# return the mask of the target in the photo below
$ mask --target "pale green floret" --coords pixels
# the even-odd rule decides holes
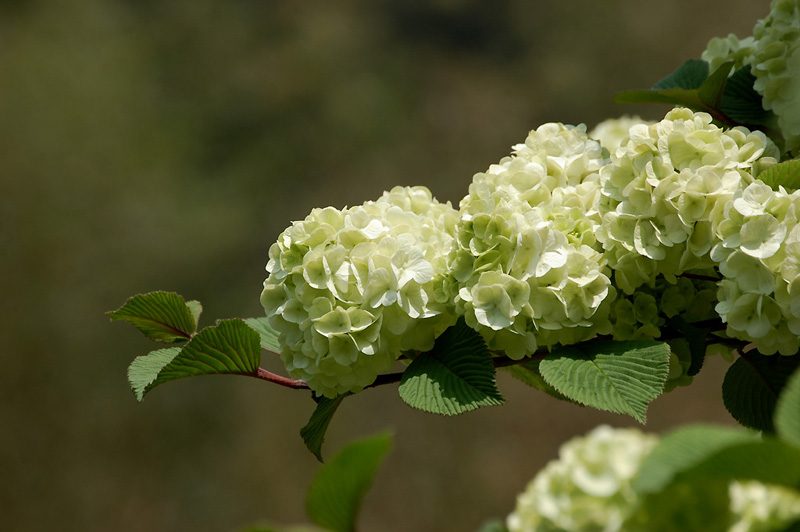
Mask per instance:
[[[456,320],[447,290],[448,257],[452,251],[458,213],[448,204],[439,204],[425,187],[396,187],[377,200],[339,211],[333,208],[315,209],[305,220],[293,223],[270,248],[269,276],[265,282],[261,300],[271,324],[280,334],[282,360],[292,377],[305,380],[315,392],[330,397],[347,392],[357,392],[373,382],[378,374],[389,370],[404,350],[430,350],[436,337]]]
[[[658,443],[658,436],[644,433],[636,429],[617,429],[606,426],[599,426],[584,436],[572,439],[561,446],[558,459],[550,462],[537,473],[517,499],[513,512],[506,517],[508,532],[651,532],[655,530],[702,530],[714,519],[728,524],[727,532],[779,532],[800,518],[800,492],[790,488],[751,481],[731,481],[728,486],[728,497],[703,492],[689,484],[676,484],[672,489],[673,502],[666,507],[641,506],[648,501],[633,490],[632,481],[639,473],[642,464]]]
[[[711,252],[711,257],[719,263],[719,270],[724,278],[719,284],[717,311],[727,326],[727,334],[732,337],[754,342],[760,353],[792,355],[800,350],[800,247],[800,225],[797,220],[800,213],[800,190],[790,194],[781,188],[777,192],[757,181],[735,195],[724,209],[724,219],[716,226],[717,242]]]
[[[701,59],[709,63],[709,72],[712,73],[716,70],[724,63],[730,61],[734,61],[734,66],[733,70],[737,70],[752,62],[755,39],[751,36],[740,40],[736,35],[731,33],[726,37],[715,37],[710,40],[705,51],[701,55]]]
[[[752,166],[765,159],[772,161],[779,155],[775,146],[765,135],[742,128],[725,130],[713,125],[710,115],[683,109],[672,109],[661,122],[648,126],[641,124],[632,126],[628,139],[612,154],[611,163],[600,170],[602,196],[598,203],[602,220],[596,236],[603,245],[609,265],[614,269],[615,284],[626,293],[631,293],[643,284],[652,284],[660,275],[672,281],[684,272],[712,268],[715,264],[709,254],[716,241],[715,226],[726,222],[724,207],[733,196],[753,181]],[[754,235],[764,228],[753,226]]]
[[[544,124],[528,136],[525,142],[514,147],[514,154],[475,176],[466,197],[460,203],[461,220],[457,230],[457,249],[451,265],[457,288],[456,303],[458,312],[464,314],[467,324],[480,332],[492,350],[502,351],[512,358],[521,358],[534,352],[539,344],[572,343],[609,330],[607,311],[598,313],[598,309],[610,293],[609,272],[594,233],[600,221],[597,205],[599,194],[599,169],[608,162],[603,148],[585,135],[585,127]]]
[[[596,140],[610,153],[614,153],[617,148],[626,143],[629,136],[630,129],[634,126],[640,125],[649,126],[655,122],[650,121],[646,121],[637,116],[633,116],[623,115],[622,117],[605,120],[597,124],[593,130],[588,133],[589,137]]]

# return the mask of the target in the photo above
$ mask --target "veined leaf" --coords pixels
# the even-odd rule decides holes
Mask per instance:
[[[260,360],[260,350],[259,335],[240,319],[221,320],[217,326],[208,327],[197,333],[191,341],[176,353],[168,349],[156,351],[143,357],[137,357],[129,368],[129,379],[137,397],[141,401],[144,395],[157,385],[181,378],[200,375],[225,374],[256,375]]]
[[[158,291],[146,294],[140,294],[132,297],[119,309],[107,313],[112,321],[123,320],[133,325],[152,340],[165,343],[173,343],[189,340],[197,329],[197,320],[202,309],[198,302],[186,302],[182,296],[171,292]]]
[[[502,368],[514,377],[527,385],[542,391],[555,398],[571,402],[574,402],[547,383],[541,375],[539,368],[540,361],[536,360],[525,362]]]
[[[770,167],[758,175],[758,179],[762,181],[774,190],[778,190],[779,185],[790,192],[800,188],[800,159],[793,159]]]
[[[324,436],[332,418],[342,401],[348,394],[343,394],[331,399],[324,397],[317,400],[317,405],[307,425],[302,428],[300,433],[307,447],[317,458],[321,462],[323,462],[321,448],[324,441]]]
[[[564,395],[582,404],[602,410],[628,414],[644,424],[648,404],[662,393],[669,371],[670,348],[666,343],[650,341],[596,341],[557,349],[540,362],[539,367],[541,374],[548,383]]]
[[[445,331],[436,341],[433,349],[416,357],[404,372],[399,388],[400,397],[411,406],[428,412],[447,415],[456,415],[485,406],[502,404],[504,400],[496,386],[495,379],[496,375],[491,355],[481,336],[465,324],[461,318],[456,324]]]
[[[261,317],[259,318],[248,318],[244,320],[246,324],[259,333],[261,339],[260,341],[262,348],[276,353],[280,354],[280,344],[278,340],[279,335],[270,325],[267,317]]]
[[[320,469],[310,488],[307,499],[307,512],[312,521],[318,525],[333,532],[354,532],[357,516],[363,499],[368,490],[379,467],[391,447],[391,435],[381,434],[349,444]]]
[[[795,370],[779,397],[776,408],[774,422],[778,436],[784,440],[800,448],[800,369]]]
[[[767,356],[751,352],[743,357],[739,357],[728,370],[725,376],[722,388],[724,405],[734,418],[744,426],[766,432],[774,432],[773,419],[778,398],[789,377],[800,365],[799,357]]]
[[[750,126],[763,126],[772,123],[775,119],[774,113],[763,108],[761,95],[756,92],[754,88],[755,76],[752,75],[750,66],[748,65],[736,71],[728,80],[723,91],[721,106],[722,112],[731,119],[738,123]]]

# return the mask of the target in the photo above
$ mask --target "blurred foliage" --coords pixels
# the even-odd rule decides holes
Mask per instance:
[[[317,465],[296,433],[314,407],[303,394],[241,379],[208,377],[155,392],[146,405],[137,405],[125,381],[126,364],[149,347],[136,331],[110,324],[104,312],[120,306],[131,293],[168,289],[205,302],[204,326],[221,317],[260,315],[259,295],[269,245],[283,228],[315,206],[357,204],[396,184],[426,184],[440,199],[458,202],[473,175],[502,157],[533,128],[546,121],[588,124],[625,112],[659,113],[650,109],[612,106],[615,91],[648,86],[689,57],[697,57],[710,37],[735,32],[745,36],[768,7],[744,0],[707,2],[400,0],[322,2],[255,1],[6,0],[0,3],[0,335],[3,339],[3,367],[0,373],[0,505],[3,529],[85,531],[231,530],[262,519],[295,523],[303,517],[303,495]],[[375,390],[343,407],[328,436],[332,450],[360,434],[386,428],[387,420],[397,429],[397,450],[365,500],[364,530],[468,530],[513,508],[513,496],[566,438],[600,422],[628,422],[534,395],[508,378],[500,383],[509,406],[452,420],[435,419],[401,405],[394,390]],[[652,406],[650,428],[668,427],[685,419],[728,419],[718,399],[719,378],[707,389],[698,383]]]

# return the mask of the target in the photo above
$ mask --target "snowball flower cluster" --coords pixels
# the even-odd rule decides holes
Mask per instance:
[[[599,426],[586,435],[570,440],[561,446],[558,460],[551,461],[539,472],[518,497],[515,509],[505,520],[510,532],[629,532],[635,530],[651,530],[656,523],[659,530],[696,530],[686,525],[692,518],[685,511],[707,514],[708,508],[685,509],[683,505],[696,502],[702,494],[680,491],[675,493],[677,507],[666,509],[666,515],[642,516],[636,513],[643,499],[632,490],[632,481],[637,475],[644,460],[658,442],[658,436],[646,434],[636,429],[616,429],[606,426]],[[800,517],[800,492],[786,488],[749,481],[744,482],[734,481],[728,487],[730,532],[762,532],[779,531]],[[664,522],[673,510],[681,512],[683,524]]]
[[[615,429],[604,425],[596,428],[584,437],[575,438],[563,444],[559,452],[559,459],[549,462],[529,484],[524,492],[518,496],[515,510],[507,517],[507,526],[510,532],[611,532],[622,530],[622,525],[632,514],[639,499],[630,485],[643,460],[657,443],[657,437],[645,434],[635,429]]]
[[[714,244],[714,226],[720,222],[724,205],[740,190],[753,181],[752,170],[755,163],[766,156],[777,157],[779,153],[773,143],[761,132],[751,132],[741,127],[725,130],[712,124],[712,117],[705,113],[696,113],[684,108],[676,108],[669,112],[663,120],[650,126],[642,124],[631,127],[628,138],[611,156],[611,162],[600,170],[602,187],[599,206],[602,222],[598,228],[597,238],[602,242],[609,265],[615,270],[615,285],[628,293],[662,275],[674,283],[675,277],[687,271],[708,269],[714,267],[708,253]]]
[[[570,343],[593,336],[599,323],[598,310],[611,291],[607,268],[594,234],[600,220],[596,207],[599,188],[599,170],[608,160],[598,141],[587,138],[584,128],[551,123],[531,132],[524,143],[514,147],[514,153],[474,177],[467,196],[460,203],[460,219],[457,230],[457,252],[452,266],[457,286],[456,302],[459,313],[464,313],[468,325],[480,332],[491,348],[518,359],[535,351],[539,344]]]
[[[264,284],[261,300],[272,327],[280,333],[281,355],[287,369],[293,377],[305,380],[313,390],[330,397],[347,392],[356,392],[371,384],[379,373],[388,371],[404,350],[429,350],[437,336],[456,321],[452,306],[444,287],[448,266],[448,256],[453,246],[457,212],[450,205],[437,202],[425,187],[396,187],[379,199],[339,211],[331,207],[313,210],[305,220],[293,223],[270,248],[267,269],[270,273]]]
[[[709,62],[712,70],[727,61],[734,60],[736,69],[750,64],[752,73],[756,78],[754,88],[763,97],[763,107],[774,112],[778,119],[778,125],[786,143],[785,149],[796,154],[800,148],[800,0],[772,0],[769,16],[757,22],[751,37],[740,40],[733,34],[725,38],[713,38],[701,58]]]
[[[742,191],[737,192],[732,200],[726,204],[721,220],[716,227],[716,235],[719,241],[712,250],[711,257],[717,262],[724,278],[719,284],[717,311],[726,325],[729,336],[754,342],[760,352],[766,354],[780,353],[784,355],[794,355],[800,348],[800,222],[800,190],[790,194],[781,188],[777,192],[761,182],[754,182]]]

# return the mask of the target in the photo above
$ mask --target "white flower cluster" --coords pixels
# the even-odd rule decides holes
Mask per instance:
[[[614,429],[608,426],[599,426],[585,436],[573,439],[563,444],[559,452],[559,459],[550,462],[535,477],[518,497],[515,510],[506,518],[509,532],[613,532],[621,530],[626,519],[632,515],[638,501],[637,496],[630,485],[642,462],[659,440],[655,436],[645,434],[635,429]]]
[[[779,150],[764,134],[739,127],[727,131],[712,124],[710,115],[674,108],[660,122],[649,124],[636,119],[608,123],[597,131],[608,148],[586,135],[585,127],[548,123],[531,132],[510,156],[475,176],[458,211],[433,199],[428,189],[397,187],[378,200],[347,209],[315,209],[306,219],[289,227],[271,248],[262,302],[273,327],[279,332],[284,361],[291,374],[327,396],[364,389],[405,351],[425,351],[460,314],[486,341],[489,348],[519,360],[543,346],[568,345],[605,333],[619,340],[658,338],[663,324],[680,313],[689,323],[715,317],[714,304],[732,337],[755,342],[763,353],[795,354],[800,346],[800,193],[773,191],[753,175],[775,162]],[[680,370],[689,362],[676,344],[673,382],[688,382]],[[721,273],[717,303],[711,286]],[[684,275],[707,279],[689,281]],[[619,131],[629,125],[626,137]]]
[[[458,285],[456,304],[470,326],[482,333],[490,348],[504,351],[511,358],[520,358],[533,352],[539,343],[570,343],[592,335],[592,326],[600,322],[595,315],[611,289],[607,268],[593,233],[600,221],[596,208],[599,185],[599,169],[608,162],[599,143],[587,137],[584,126],[575,127],[549,123],[530,133],[525,143],[514,147],[514,153],[486,171],[475,175],[468,194],[460,203],[461,218],[457,230],[458,249],[453,265],[453,272]]]
[[[379,199],[339,211],[333,208],[315,209],[304,221],[296,222],[282,233],[270,249],[269,274],[260,297],[272,327],[280,333],[281,353],[285,366],[293,377],[306,380],[312,389],[329,397],[346,392],[357,392],[373,382],[379,373],[388,371],[404,350],[429,350],[437,336],[456,320],[445,284],[458,214],[450,205],[437,202],[425,187],[396,187]]]
[[[779,351],[782,355],[792,355],[800,351],[800,221],[800,190],[790,194],[781,188],[777,191],[758,181],[735,194],[733,200],[727,203],[720,221],[716,226],[716,235],[719,241],[711,251],[711,258],[719,264],[719,269],[724,278],[719,284],[717,311],[726,325],[729,336],[754,342],[760,353],[771,354]]]
[[[658,442],[657,436],[646,434],[636,429],[616,429],[601,425],[585,436],[570,440],[561,447],[558,460],[551,461],[539,472],[518,497],[515,510],[505,519],[509,532],[630,532],[644,526],[644,530],[652,530],[651,525],[639,522],[640,515],[633,518],[642,499],[632,490],[631,484],[645,458]],[[730,532],[767,532],[780,530],[800,517],[800,492],[786,488],[766,485],[752,481],[743,482],[733,481],[729,486]],[[673,523],[661,523],[658,529],[667,530],[696,529]],[[693,501],[697,496],[689,493],[682,495]],[[663,516],[649,516],[662,521]]]
[[[602,195],[599,205],[602,220],[596,237],[603,243],[609,264],[615,271],[615,285],[628,293],[661,275],[674,282],[676,276],[690,270],[700,270],[714,267],[708,253],[714,244],[714,226],[719,223],[724,206],[736,193],[753,181],[751,171],[755,162],[766,155],[778,156],[776,146],[762,133],[740,128],[724,130],[712,124],[712,118],[706,113],[696,113],[684,108],[675,108],[663,120],[653,125],[634,125],[629,132],[629,138],[612,154],[611,163],[601,169]]]
[[[764,109],[773,111],[778,119],[778,123],[786,144],[786,150],[796,154],[800,148],[800,0],[772,0],[769,16],[757,22],[753,32],[753,36],[740,40],[733,35],[723,38],[713,38],[701,57],[710,63],[712,70],[728,60],[734,60],[736,68],[750,64],[752,74],[756,77],[755,90],[762,96]]]

